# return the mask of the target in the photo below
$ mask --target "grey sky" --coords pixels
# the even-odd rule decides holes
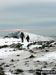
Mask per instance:
[[[1,1],[0,2],[0,29],[4,29],[17,28],[24,28],[26,32],[27,31],[34,33],[45,35],[51,35],[56,36],[55,32],[56,34],[56,0],[3,0]]]

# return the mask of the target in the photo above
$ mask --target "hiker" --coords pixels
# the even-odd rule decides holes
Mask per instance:
[[[22,42],[24,42],[24,37],[25,37],[23,32],[21,32],[20,37]]]
[[[26,38],[27,42],[29,42],[30,38],[28,34]]]

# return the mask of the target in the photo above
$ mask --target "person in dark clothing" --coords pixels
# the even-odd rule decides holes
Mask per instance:
[[[24,42],[24,37],[25,37],[23,32],[21,32],[20,37],[22,42]]]
[[[28,34],[26,38],[27,42],[29,42],[30,38]]]

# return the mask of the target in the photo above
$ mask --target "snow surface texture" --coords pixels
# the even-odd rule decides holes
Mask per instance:
[[[13,38],[4,38],[0,37],[0,46],[5,45],[10,45],[14,43],[16,44],[20,42],[22,44],[24,45],[22,47],[27,49],[27,45],[31,43],[33,42],[31,41],[48,41],[53,39],[49,37],[40,36],[42,35],[37,35],[25,32],[24,31],[25,36],[29,35],[30,37],[31,42],[27,42],[25,39],[23,43],[22,43],[20,37],[19,39]],[[6,49],[8,52],[7,51],[7,55],[4,51],[5,49],[0,49],[0,58],[2,55],[2,57],[6,56],[5,57],[11,53],[8,51],[10,49],[10,50],[14,50],[11,48],[6,48]],[[32,45],[28,48],[32,49],[36,47],[41,47],[41,45]],[[43,57],[47,57],[49,55],[45,56]],[[13,54],[12,52],[11,54]],[[48,58],[49,58],[50,57],[48,57]],[[41,57],[41,59],[42,59],[42,58]],[[46,58],[46,60],[47,60],[47,59]]]
[[[52,38],[44,36],[34,34],[30,33],[24,32],[25,36],[29,35],[30,36],[30,40],[33,41],[47,41],[52,40]]]
[[[45,54],[45,55],[38,58],[35,58],[34,61],[39,61],[37,60],[42,61],[47,61],[51,62],[56,59],[56,51],[52,52],[47,53],[49,54]]]
[[[29,33],[25,32],[24,31],[25,37],[26,38],[26,37],[28,34],[30,38],[30,42],[37,41],[49,41],[54,39],[49,37],[38,35]],[[18,43],[18,42],[22,43],[20,37],[19,39],[13,38],[1,38],[0,36],[0,46],[3,45],[9,45],[14,43]],[[23,44],[26,46],[26,44],[27,44],[29,43],[25,40],[27,39],[25,39],[24,40]]]
[[[18,59],[19,58],[19,60],[22,60],[22,61],[19,62],[19,67],[21,66],[22,69],[24,67],[22,65],[24,65],[23,60],[22,59],[28,58],[30,56],[30,52],[29,51],[19,50],[14,51],[13,52],[14,48],[7,47],[9,48],[1,48],[0,51],[0,59],[5,59],[3,60],[7,63],[8,63],[10,59],[11,61],[11,58],[15,58],[13,59],[16,60],[15,54],[16,55],[20,55],[20,57],[16,58]],[[25,36],[29,35],[30,37],[30,42],[27,42],[24,38],[24,42],[22,43],[20,37],[19,39],[13,38],[2,38],[1,36],[0,41],[0,46],[6,45],[10,45],[14,43],[16,43],[14,44],[20,43],[23,44],[22,48],[26,48],[27,50],[27,45],[33,42],[34,41],[48,41],[53,39],[49,37],[40,36],[42,35],[37,35],[29,33],[24,32]],[[56,53],[55,55],[56,51],[54,52],[48,52],[50,53],[43,55],[45,56],[41,56],[37,57],[36,55],[36,59],[35,57],[32,61],[31,59],[30,66],[30,68],[33,68],[35,67],[31,65],[31,62],[33,65],[33,62],[38,60],[41,61],[49,61],[51,59],[52,62],[53,58],[56,59]],[[28,48],[31,49],[36,48],[37,46],[37,48],[42,46],[40,45],[32,45]],[[15,75],[13,74],[12,74],[8,71],[6,72],[5,70],[6,75]],[[28,68],[26,68],[26,67],[23,69],[30,69]],[[20,65],[21,62],[23,64]],[[29,74],[27,75],[31,75],[33,74]],[[18,64],[17,62],[16,66]],[[9,60],[8,61],[8,59],[9,59]],[[25,75],[25,74],[24,73],[24,75]]]

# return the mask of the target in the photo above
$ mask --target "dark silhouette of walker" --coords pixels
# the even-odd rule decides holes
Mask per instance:
[[[29,42],[30,38],[28,34],[26,38],[27,42]]]
[[[22,42],[24,42],[24,38],[25,36],[23,32],[21,32],[20,37]]]

